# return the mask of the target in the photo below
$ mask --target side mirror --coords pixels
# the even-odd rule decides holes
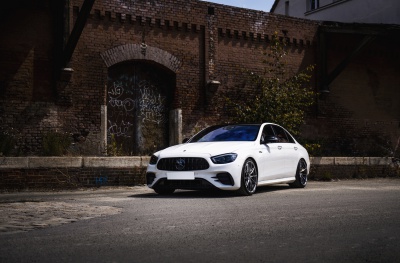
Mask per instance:
[[[182,142],[183,143],[187,143],[189,140],[189,138],[184,138]]]
[[[275,136],[265,136],[263,140],[261,140],[261,144],[275,143],[279,142],[279,139]]]

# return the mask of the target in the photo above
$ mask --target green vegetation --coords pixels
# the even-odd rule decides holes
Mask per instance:
[[[285,43],[279,40],[276,32],[273,38],[268,51],[264,53],[263,63],[265,63],[264,74],[260,75],[250,71],[245,71],[246,87],[243,88],[252,90],[256,95],[246,100],[242,96],[234,100],[227,97],[227,105],[231,112],[233,122],[251,123],[274,122],[286,127],[292,134],[298,135],[300,126],[304,121],[306,112],[315,100],[315,95],[310,86],[310,82],[313,70],[313,66],[309,66],[303,71],[298,73],[294,73],[290,76],[286,65],[283,59],[287,56]]]
[[[43,155],[46,156],[61,156],[66,154],[68,149],[71,144],[71,139],[68,133],[63,134],[58,132],[49,132],[44,135],[42,139]]]
[[[125,154],[123,150],[123,147],[122,142],[119,146],[115,138],[114,134],[111,135],[111,140],[109,144],[107,146],[107,155],[110,156],[124,156]]]
[[[307,150],[310,156],[322,156],[322,151],[321,144],[317,143],[306,143],[302,145],[307,149]]]
[[[11,153],[15,146],[16,142],[16,141],[13,135],[7,132],[3,131],[1,131],[0,134],[0,156],[10,156]]]

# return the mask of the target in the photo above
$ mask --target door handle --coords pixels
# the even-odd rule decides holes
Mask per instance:
[[[294,151],[295,149],[297,152],[298,148],[299,147],[294,147]]]
[[[278,146],[278,149],[281,150],[282,148],[282,146]]]

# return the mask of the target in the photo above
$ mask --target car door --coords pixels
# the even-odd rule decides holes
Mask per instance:
[[[288,143],[286,144],[285,151],[285,157],[286,155],[285,162],[285,168],[287,175],[287,177],[295,176],[296,171],[299,160],[299,152],[298,154],[299,147],[292,136],[285,130],[288,139]]]
[[[281,174],[284,168],[284,159],[283,148],[280,142],[267,141],[263,141],[268,137],[272,138],[273,137],[277,137],[271,125],[266,125],[263,129],[259,147],[259,152],[260,156],[258,166],[259,164],[259,181],[264,181],[276,179],[281,178]]]
[[[279,178],[285,178],[295,176],[295,172],[297,167],[297,148],[294,140],[290,134],[281,127],[276,125],[273,126],[276,135],[278,138],[279,142],[278,144],[281,148],[282,159],[283,165],[282,169],[279,174]]]

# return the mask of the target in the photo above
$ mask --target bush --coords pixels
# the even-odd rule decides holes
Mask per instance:
[[[68,149],[72,142],[70,137],[69,134],[65,133],[64,134],[56,132],[50,132],[46,134],[45,134],[42,139],[43,155],[48,156],[61,156],[66,154]]]
[[[119,146],[116,139],[114,135],[115,134],[112,134],[110,139],[110,143],[107,146],[107,155],[110,156],[123,156],[125,155],[123,149],[122,142]]]
[[[303,145],[307,150],[309,154],[309,155],[314,157],[317,156],[321,156],[321,144],[317,143],[305,143],[307,144],[303,144]]]
[[[0,132],[0,156],[9,156],[12,152],[12,151],[15,147],[16,141],[13,135],[6,132]]]
[[[264,58],[263,62],[265,65],[264,74],[260,75],[250,71],[246,70],[244,75],[245,83],[243,88],[251,90],[255,95],[250,98],[246,101],[240,94],[235,100],[227,96],[227,106],[234,122],[249,123],[254,123],[273,122],[282,125],[294,135],[299,135],[300,125],[304,123],[306,112],[315,100],[315,95],[310,86],[311,75],[313,70],[313,66],[307,67],[304,71],[290,75],[288,75],[287,68],[283,60],[286,55],[285,47],[285,43],[280,41],[276,32],[270,44],[269,51],[264,53]]]

